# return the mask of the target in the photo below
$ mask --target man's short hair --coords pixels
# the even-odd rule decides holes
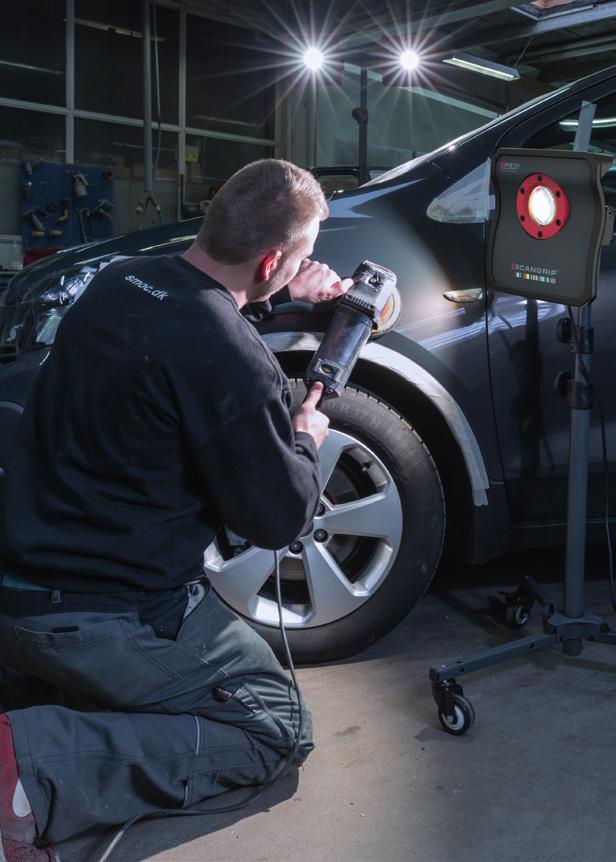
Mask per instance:
[[[317,216],[321,221],[327,217],[329,210],[324,194],[317,180],[307,171],[287,161],[275,159],[263,159],[249,164],[238,171],[224,184],[211,201],[196,239],[199,246],[216,261],[228,264],[243,263],[275,247],[281,247],[285,253],[292,250],[310,222]]]

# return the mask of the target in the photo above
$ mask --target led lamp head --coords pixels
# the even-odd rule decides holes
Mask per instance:
[[[556,217],[557,208],[555,195],[545,186],[540,185],[534,188],[529,197],[529,203],[528,205],[530,218],[539,226],[546,226],[552,223]]]
[[[563,188],[549,176],[538,173],[527,176],[518,188],[516,205],[519,222],[525,232],[537,240],[547,240],[557,235],[563,228],[568,220],[570,212],[570,206],[568,198]]]

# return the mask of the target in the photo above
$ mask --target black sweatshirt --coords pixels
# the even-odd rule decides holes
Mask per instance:
[[[289,385],[276,360],[225,288],[178,256],[139,258],[107,266],[63,318],[51,354],[44,364],[25,409],[7,471],[0,531],[0,553],[10,571],[45,587],[87,592],[170,589],[201,575],[203,553],[223,524],[255,545],[280,549],[308,529],[320,496],[318,452],[310,434],[292,432]]]

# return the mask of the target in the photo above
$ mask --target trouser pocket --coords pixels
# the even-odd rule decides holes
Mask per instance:
[[[22,672],[35,675],[62,690],[85,698],[103,707],[128,707],[149,697],[153,693],[181,677],[181,669],[177,666],[177,658],[170,655],[173,650],[173,642],[156,638],[149,626],[141,626],[135,610],[119,615],[97,615],[92,613],[70,612],[21,620],[13,626],[15,639],[13,653]],[[182,654],[181,661],[187,661]]]

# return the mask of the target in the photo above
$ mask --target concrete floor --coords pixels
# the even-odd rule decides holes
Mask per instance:
[[[157,820],[131,827],[110,862],[311,862],[334,859],[338,862],[597,862],[616,859],[615,804],[616,652],[609,646],[588,644],[581,656],[572,660],[553,648],[473,674],[464,681],[465,694],[473,701],[478,721],[464,737],[454,737],[440,729],[428,679],[428,667],[540,630],[540,613],[535,610],[525,631],[508,631],[490,611],[490,597],[517,584],[518,574],[530,574],[560,597],[562,551],[511,554],[480,568],[465,568],[441,577],[414,612],[389,636],[353,659],[325,666],[301,668],[298,677],[314,716],[317,747],[299,774],[295,771],[240,814]],[[590,553],[590,567],[594,573],[587,585],[587,610],[602,614],[616,628],[605,577],[604,547]],[[62,862],[96,862],[110,836],[88,835],[61,846]]]

